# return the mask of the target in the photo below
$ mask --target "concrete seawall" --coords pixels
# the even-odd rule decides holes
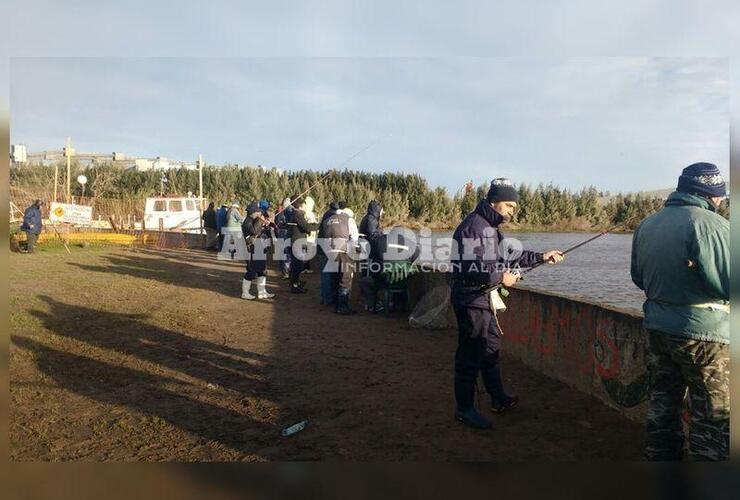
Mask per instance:
[[[587,301],[548,293],[518,288],[510,291],[510,296],[506,300],[507,310],[499,314],[499,323],[504,333],[503,348],[540,372],[595,396],[633,420],[644,421],[648,388],[648,376],[645,351],[646,333],[642,326],[642,316],[633,312],[591,303]],[[410,284],[412,303],[416,303],[428,291],[447,282],[443,273],[421,273],[414,276]],[[451,326],[456,327],[451,307],[447,314]]]

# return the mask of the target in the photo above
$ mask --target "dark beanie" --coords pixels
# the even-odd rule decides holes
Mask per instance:
[[[726,185],[716,165],[709,163],[700,162],[702,163],[695,163],[683,169],[682,174],[679,178],[678,182],[677,191],[687,193],[708,197],[722,197],[726,196]]]
[[[347,208],[347,202],[345,201],[338,201],[337,203],[338,209],[345,210],[343,209]]]
[[[335,201],[334,201],[330,203],[329,208],[331,210],[335,211],[339,209],[339,204]]]
[[[492,180],[486,199],[489,203],[510,201],[511,202],[518,202],[519,198],[517,191],[511,181],[506,178],[497,178]]]

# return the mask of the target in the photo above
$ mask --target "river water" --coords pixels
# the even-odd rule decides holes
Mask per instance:
[[[564,261],[556,265],[543,265],[527,274],[517,287],[555,293],[640,313],[645,295],[631,281],[630,272],[631,234],[608,234],[575,250],[567,255]],[[597,233],[505,233],[506,238],[518,238],[525,250],[544,251],[553,249],[564,250],[588,239]],[[443,247],[438,251],[444,252],[449,246],[444,244],[444,238],[451,238],[452,232],[434,232],[434,245]]]

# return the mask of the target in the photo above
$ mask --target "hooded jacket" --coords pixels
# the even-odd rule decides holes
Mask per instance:
[[[240,228],[243,221],[244,220],[238,208],[239,207],[232,206],[228,211],[226,217],[226,227],[231,229]]]
[[[316,243],[316,240],[319,227],[319,219],[314,211],[315,207],[315,202],[313,198],[309,196],[307,196],[303,204],[304,214],[305,219],[308,223],[313,225],[313,229],[305,236],[307,240],[312,243]]]
[[[20,228],[21,230],[35,234],[40,234],[43,228],[41,211],[38,205],[34,203],[25,210],[22,224]]]
[[[371,260],[379,261],[382,257],[379,246],[379,240],[383,234],[383,232],[380,221],[382,206],[379,202],[372,200],[368,206],[367,212],[360,224],[359,231],[370,244],[370,256]]]
[[[518,267],[527,268],[543,261],[543,253],[524,250],[518,258],[505,260],[499,254],[499,244],[505,238],[497,226],[504,222],[503,216],[496,212],[486,200],[481,200],[474,211],[468,215],[456,229],[453,236],[458,248],[458,253],[451,256],[453,267],[453,282],[451,300],[455,306],[473,307],[486,309],[490,307],[487,295],[480,291],[481,286],[501,284],[503,278],[504,268],[497,269],[497,264],[514,268]],[[465,239],[474,245],[468,249],[470,255],[465,254]]]
[[[724,306],[729,303],[729,267],[730,263],[729,222],[716,213],[708,200],[696,195],[674,191],[668,198],[663,209],[645,219],[633,234],[631,262],[631,276],[634,283],[646,293],[646,300],[643,306],[645,328],[685,338],[729,343],[729,315]]]

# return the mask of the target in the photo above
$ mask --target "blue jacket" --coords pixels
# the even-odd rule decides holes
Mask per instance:
[[[480,292],[481,286],[501,284],[506,268],[526,268],[543,261],[543,254],[538,252],[524,251],[516,258],[505,259],[500,255],[499,246],[504,237],[498,227],[504,220],[502,216],[494,210],[486,200],[481,200],[473,212],[469,214],[455,230],[453,237],[457,245],[458,253],[451,256],[451,261],[453,268],[453,282],[451,300],[455,306],[471,307],[489,309],[489,303],[486,294]],[[465,254],[464,240],[468,240],[470,256]]]
[[[36,204],[33,204],[25,210],[24,215],[23,222],[20,229],[24,231],[39,235],[43,229],[41,212],[39,208]]]
[[[226,225],[226,221],[227,209],[224,207],[220,207],[216,212],[216,222],[217,230],[219,230],[220,232],[221,227],[225,226]]]
[[[289,237],[289,228],[288,224],[293,211],[293,206],[289,206],[279,213],[275,215],[274,220],[276,227],[276,237],[285,239]]]

